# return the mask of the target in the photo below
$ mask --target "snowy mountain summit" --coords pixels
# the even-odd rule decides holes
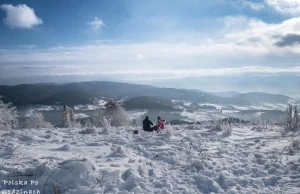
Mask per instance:
[[[0,175],[2,192],[14,190],[33,191],[47,194],[54,193],[90,194],[97,193],[130,193],[134,194],[143,193],[202,193],[206,194],[213,193],[252,193],[300,193],[300,166],[299,153],[292,154],[282,148],[288,148],[293,137],[288,135],[284,140],[278,128],[267,129],[261,130],[250,125],[234,125],[230,133],[226,133],[216,130],[211,124],[200,126],[169,126],[161,133],[148,133],[141,131],[136,136],[131,131],[139,128],[131,127],[111,127],[109,132],[104,132],[102,128],[95,128],[84,134],[81,129],[72,128],[66,129],[32,129],[18,130],[11,132],[1,131],[1,141],[0,157],[2,161]]]

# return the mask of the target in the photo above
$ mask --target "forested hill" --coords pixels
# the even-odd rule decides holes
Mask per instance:
[[[112,98],[117,100],[125,98],[131,98],[144,96],[157,97],[168,100],[173,100],[175,99],[203,103],[233,104],[244,105],[255,103],[263,98],[267,103],[269,98],[272,103],[284,103],[290,98],[286,96],[269,94],[257,93],[254,95],[241,94],[234,97],[224,97],[211,94],[206,92],[171,88],[162,88],[145,85],[132,84],[113,82],[98,81],[96,82],[83,82],[63,84],[25,84],[13,86],[0,86],[0,93],[4,102],[11,102],[17,106],[22,106],[32,104],[41,104],[50,105],[58,103],[70,105],[83,104],[88,104],[92,103],[93,99],[103,97],[108,98]]]

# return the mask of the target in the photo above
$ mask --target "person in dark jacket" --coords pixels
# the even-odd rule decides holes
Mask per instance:
[[[150,121],[148,116],[146,116],[146,117],[143,121],[143,130],[146,131],[153,131],[153,128],[151,128],[151,124],[152,125],[154,124]]]

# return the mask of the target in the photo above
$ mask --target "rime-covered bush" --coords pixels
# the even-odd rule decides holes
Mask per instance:
[[[101,126],[103,127],[103,131],[106,132],[107,132],[111,131],[111,120],[106,118],[107,117],[101,117],[100,120]]]
[[[80,124],[76,122],[74,111],[70,108],[64,107],[62,114],[61,119],[59,126],[59,127],[64,128],[76,127],[77,128],[81,127],[81,125]]]
[[[45,121],[44,118],[43,114],[39,112],[34,113],[31,117],[30,117],[25,120],[23,128],[33,128],[37,129],[44,128],[51,128],[53,127],[51,123]]]
[[[93,126],[92,122],[91,121],[89,117],[88,119],[86,119],[82,121],[81,120],[82,127],[87,128],[92,128]]]
[[[287,147],[287,149],[290,155],[294,155],[296,153],[300,151],[300,140],[298,139],[294,139],[292,143]]]
[[[223,130],[222,129],[222,109],[221,109],[217,111],[219,112],[213,117],[212,125],[212,129],[219,131]]]
[[[222,127],[223,129],[223,136],[224,136],[226,137],[231,136],[232,132],[232,127],[228,125]]]
[[[217,114],[213,117],[212,124],[212,129],[217,131],[221,131],[223,132],[223,136],[230,136],[232,132],[232,129],[231,124],[234,120],[230,118],[223,119],[222,116],[222,109],[219,109]]]
[[[267,129],[269,124],[268,119],[267,121],[267,117],[265,113],[266,112],[259,112],[255,114],[251,119],[251,124],[256,126],[258,130],[259,129],[261,130],[263,129]]]
[[[215,130],[220,131],[222,130],[222,119],[214,118],[213,122],[213,126],[211,127]]]
[[[286,113],[285,124],[285,130],[288,131],[295,131],[299,129],[300,128],[299,115],[299,111],[297,107],[298,106],[294,106],[290,104],[289,103],[288,107],[285,112]]]
[[[12,129],[17,128],[18,125],[17,112],[16,108],[10,103],[6,104],[0,99],[0,130],[8,130]]]
[[[97,109],[94,115],[93,119],[93,123],[97,126],[105,127],[102,125],[105,125],[105,119],[110,121],[110,125],[113,126],[125,126],[129,124],[130,123],[130,119],[127,113],[118,102],[112,101],[110,101],[105,104],[105,108],[103,109]]]

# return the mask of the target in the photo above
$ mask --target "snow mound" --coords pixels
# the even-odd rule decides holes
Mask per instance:
[[[30,168],[26,169],[22,172],[14,172],[6,174],[4,177],[0,177],[2,181],[3,180],[11,180],[17,182],[23,181],[23,185],[19,184],[19,189],[26,190],[38,190],[42,193],[53,193],[57,188],[59,191],[59,193],[75,193],[71,191],[88,191],[97,184],[97,175],[95,166],[87,159],[83,159],[81,160],[67,160],[61,163],[57,167],[51,168],[45,164],[35,168]],[[16,185],[4,185],[3,189],[9,190],[10,189],[16,189]],[[25,185],[25,181],[28,183]]]
[[[56,149],[58,151],[70,151],[71,150],[71,146],[67,144],[61,147]]]
[[[92,134],[96,132],[97,131],[93,128],[89,128],[82,130],[77,133],[81,134]]]
[[[198,169],[204,170],[205,166],[202,162],[197,160],[198,161],[193,161],[192,163],[192,167],[194,167]]]
[[[94,186],[97,182],[97,170],[93,163],[89,160],[85,158],[86,159],[78,160],[67,160],[60,163],[58,169],[53,175],[53,177],[55,177],[60,180],[61,180],[62,183],[66,183],[66,185],[72,186],[74,189],[85,186],[86,187]]]
[[[212,179],[204,175],[201,175],[201,174],[197,177],[196,178],[196,183],[200,191],[204,192],[205,193],[212,193],[210,192],[218,193],[220,189],[220,188],[219,184]]]

